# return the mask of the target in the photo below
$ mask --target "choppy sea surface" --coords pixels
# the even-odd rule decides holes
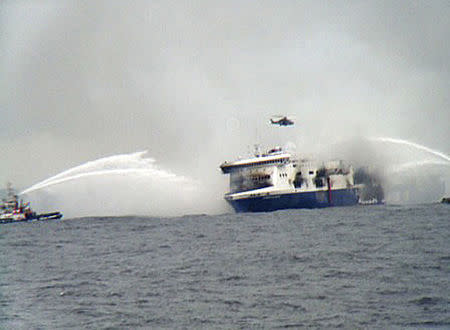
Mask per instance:
[[[0,329],[69,329],[92,328],[96,329],[175,328],[303,328],[450,328],[450,205],[432,204],[431,205],[346,207],[311,210],[288,210],[269,213],[183,216],[174,218],[117,217],[67,219],[60,221],[8,224],[0,226]]]

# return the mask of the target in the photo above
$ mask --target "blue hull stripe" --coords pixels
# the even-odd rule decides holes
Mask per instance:
[[[347,206],[354,205],[358,203],[357,189],[343,189],[339,190],[331,190],[331,200],[329,200],[329,191],[303,192],[250,198],[234,200],[227,200],[235,210],[237,212],[262,212],[273,211],[281,209],[312,208],[320,208],[334,206]]]

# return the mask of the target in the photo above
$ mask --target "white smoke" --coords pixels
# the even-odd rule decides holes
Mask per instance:
[[[420,169],[424,167],[430,167],[443,168],[448,167],[450,166],[450,162],[440,161],[434,160],[428,159],[430,160],[414,161],[408,162],[393,166],[389,168],[389,173],[395,174],[396,173],[403,173],[407,171],[412,170]]]
[[[442,152],[435,150],[417,143],[405,140],[386,137],[377,137],[375,138],[369,138],[370,141],[381,142],[385,142],[387,143],[403,145],[418,150],[423,151],[427,153],[450,162],[450,157]]]
[[[36,184],[24,190],[21,194],[45,211],[59,210],[67,217],[121,215],[174,216],[185,214],[208,213],[224,210],[224,203],[220,195],[212,196],[211,191],[207,191],[208,187],[193,179],[177,175],[169,171],[157,167],[154,159],[145,157],[146,151],[127,154],[115,155],[88,162],[72,168]]]

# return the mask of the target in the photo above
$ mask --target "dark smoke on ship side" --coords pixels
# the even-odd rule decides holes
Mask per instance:
[[[382,177],[376,170],[372,170],[368,167],[360,167],[355,170],[354,176],[355,184],[360,184],[363,186],[360,190],[360,201],[363,203],[367,202],[376,203],[383,203],[385,196]]]

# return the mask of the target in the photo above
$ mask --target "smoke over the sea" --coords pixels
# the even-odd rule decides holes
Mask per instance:
[[[223,211],[220,195],[215,195],[216,189],[186,177],[180,176],[157,167],[154,160],[145,156],[146,152],[137,152],[130,154],[116,155],[99,159],[77,166],[38,183],[21,192],[21,196],[35,202],[42,211],[51,208],[58,207],[66,217],[117,215],[137,215],[170,216],[189,214],[209,213]]]
[[[218,166],[224,160],[246,155],[256,142],[265,146],[295,144],[298,153],[315,156],[325,149],[342,150],[338,157],[346,159],[345,148],[327,148],[344,144],[355,136],[401,138],[449,155],[450,89],[450,43],[445,42],[450,28],[450,6],[448,1],[418,2],[395,2],[373,1],[339,3],[310,1],[292,2],[267,1],[257,2],[228,1],[214,4],[210,2],[150,1],[115,2],[107,1],[6,1],[0,3],[0,141],[0,182],[12,181],[18,187],[26,188],[66,170],[109,155],[125,155],[140,150],[149,150],[148,156],[156,160],[159,170],[198,182],[212,191],[208,196],[220,196],[226,190],[227,178],[221,175]],[[142,188],[156,184],[137,184],[127,169],[121,168],[107,175],[78,173],[78,177],[32,192],[37,199],[58,201],[92,210],[104,201],[110,201],[117,213],[151,213],[146,205],[151,192]],[[433,157],[401,145],[396,146],[362,140],[348,158],[382,168],[414,162],[435,161]],[[280,129],[269,125],[268,120],[274,114],[291,114],[297,119],[294,127]],[[420,175],[425,172],[446,178],[448,191],[448,172],[437,165],[421,165]],[[132,196],[133,205],[120,208],[127,196]],[[135,194],[124,188],[137,186],[144,190]],[[214,210],[221,212],[225,207],[223,201]],[[124,179],[128,174],[133,182],[128,185]],[[366,152],[374,147],[378,152]],[[331,152],[322,158],[332,158]]]
[[[323,147],[318,154],[322,157],[330,156],[340,157],[352,163],[355,168],[359,170],[359,174],[363,173],[365,183],[374,181],[378,190],[378,183],[382,188],[384,197],[387,203],[419,203],[436,202],[444,196],[450,184],[450,159],[449,155],[418,143],[402,139],[386,137],[355,137],[351,139]]]

